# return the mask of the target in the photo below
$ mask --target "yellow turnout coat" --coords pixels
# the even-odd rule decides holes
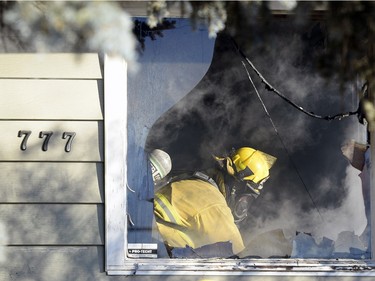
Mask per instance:
[[[205,181],[196,178],[185,180],[177,181],[163,187],[155,194],[154,205],[154,212],[158,229],[165,243],[172,247],[184,247],[187,245],[194,249],[202,246],[219,242],[225,242],[229,241],[232,243],[233,253],[236,254],[244,249],[243,241],[240,233],[235,223],[230,209],[227,205],[225,198],[215,186]]]

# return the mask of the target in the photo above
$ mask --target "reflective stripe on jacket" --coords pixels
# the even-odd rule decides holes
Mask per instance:
[[[205,181],[197,179],[191,179],[174,182],[162,188],[155,194],[154,203],[154,212],[159,231],[165,242],[172,247],[184,247],[187,245],[193,248],[196,248],[213,243],[230,241],[233,246],[233,253],[235,254],[243,250],[244,247],[241,235],[234,221],[231,211],[227,205],[224,197],[217,188]]]

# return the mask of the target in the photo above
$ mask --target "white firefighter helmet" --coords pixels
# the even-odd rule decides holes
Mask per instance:
[[[151,167],[152,175],[154,183],[162,179],[171,171],[172,165],[171,159],[168,153],[160,149],[155,149],[150,153],[149,158]]]

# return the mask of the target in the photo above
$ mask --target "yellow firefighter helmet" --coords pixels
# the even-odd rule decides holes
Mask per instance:
[[[226,174],[224,174],[221,183],[219,181],[219,187],[226,199],[229,207],[231,208],[236,224],[240,224],[247,216],[249,207],[252,200],[260,195],[264,183],[268,180],[270,172],[269,171],[276,161],[276,158],[261,151],[248,147],[242,147],[236,150],[234,148],[232,152],[225,157],[218,157],[213,155],[219,166],[231,176],[226,178]]]
[[[274,157],[261,151],[248,147],[242,147],[236,150],[235,150],[227,157],[219,157],[213,156],[216,160],[229,174],[241,180],[254,182],[256,184],[260,184],[264,182],[269,176],[269,171],[277,159]]]
[[[231,157],[233,165],[232,166],[235,170],[235,174],[241,178],[241,180],[253,181],[253,182],[258,184],[263,180],[269,177],[269,171],[275,162],[276,158],[272,156],[258,150],[248,147],[242,147],[235,151]]]

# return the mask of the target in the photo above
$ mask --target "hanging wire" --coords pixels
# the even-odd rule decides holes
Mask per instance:
[[[359,114],[360,108],[359,108],[355,111],[346,112],[333,115],[322,116],[306,110],[292,101],[280,92],[268,82],[249,59],[238,46],[232,37],[232,41],[235,47],[238,52],[246,61],[254,71],[259,77],[260,78],[262,83],[265,84],[265,88],[270,91],[275,93],[276,94],[285,101],[300,111],[309,116],[315,118],[329,121],[332,120],[345,118],[353,115],[357,115]]]
[[[258,98],[261,103],[266,114],[270,121],[275,132],[287,155],[289,160],[293,167],[296,172],[297,175],[309,197],[314,207],[317,211],[323,222],[324,220],[319,209],[316,204],[307,186],[298,170],[296,165],[293,160],[283,140],[280,135],[274,122],[273,121],[271,116],[268,111],[266,106],[261,97],[249,73],[245,63],[241,61],[244,67],[248,77],[256,93]]]

